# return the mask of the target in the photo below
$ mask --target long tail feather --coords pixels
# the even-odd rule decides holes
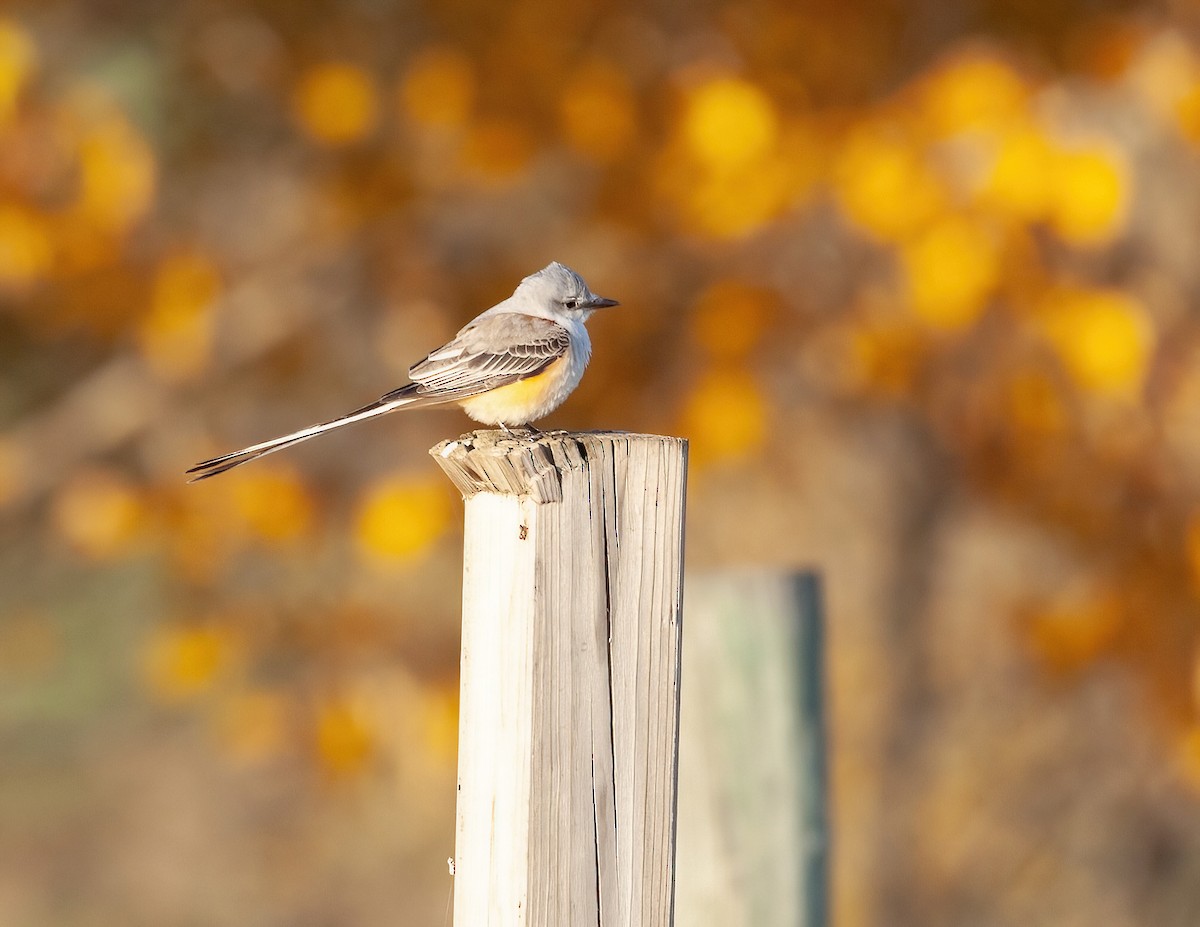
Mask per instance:
[[[335,419],[314,425],[299,431],[244,448],[240,450],[201,462],[185,472],[192,477],[187,482],[197,482],[218,475],[243,464],[307,440],[327,431],[384,414],[419,401],[414,384],[408,387],[397,390],[374,402]]]

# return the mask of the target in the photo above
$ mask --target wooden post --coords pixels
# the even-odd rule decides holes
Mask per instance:
[[[613,433],[513,435],[481,430],[430,451],[464,496],[466,511],[454,924],[458,927],[577,927],[670,927],[673,921],[675,827],[686,441],[667,437]]]
[[[688,576],[684,670],[689,685],[681,703],[679,838],[677,908],[679,927],[825,927],[828,923],[828,851],[822,623],[819,582],[814,574],[759,570]]]

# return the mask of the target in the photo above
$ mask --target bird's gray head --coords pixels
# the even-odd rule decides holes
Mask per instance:
[[[591,292],[584,280],[573,270],[558,262],[552,262],[544,268],[524,278],[518,286],[514,296],[524,297],[543,307],[551,309],[557,314],[584,321],[597,309],[619,305],[617,301],[597,296]]]

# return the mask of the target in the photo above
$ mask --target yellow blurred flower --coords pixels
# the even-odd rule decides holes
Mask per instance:
[[[835,189],[839,203],[849,219],[864,230],[885,241],[899,241],[913,234],[945,207],[945,193],[926,163],[923,154],[909,139],[885,126],[868,125],[851,133],[837,162]]]
[[[154,201],[157,169],[154,154],[147,142],[125,117],[114,110],[95,120],[86,131],[79,144],[80,191],[79,208],[83,216],[99,227],[117,233],[124,233],[147,213]]]
[[[994,163],[981,191],[980,199],[989,207],[1025,222],[1042,220],[1050,209],[1053,188],[1056,182],[1055,171],[1055,152],[1049,140],[1043,132],[1032,125],[1021,124],[1002,135]]]
[[[452,512],[451,495],[443,483],[431,478],[398,477],[381,481],[370,488],[359,504],[356,528],[356,535],[361,549],[371,557],[385,561],[407,561],[422,555],[448,528]]]
[[[148,517],[147,507],[137,489],[128,479],[113,471],[94,469],[75,474],[55,494],[51,508],[51,522],[57,534],[76,550],[93,559],[109,559],[129,553],[140,538]]]
[[[714,370],[705,375],[691,392],[684,407],[682,428],[690,443],[690,459],[697,464],[750,455],[762,447],[767,437],[769,416],[765,394],[760,384],[746,372],[738,370]]]
[[[32,38],[16,23],[9,19],[0,18],[0,130],[14,117],[20,93],[36,65],[37,53]]]
[[[1047,295],[1038,321],[1041,331],[1055,349],[1073,380],[1084,389],[1111,395],[1128,395],[1136,393],[1141,387],[1150,361],[1154,343],[1154,327],[1145,307],[1130,294],[1115,290],[1093,290],[1077,288],[1060,288]]]
[[[765,93],[748,80],[726,77],[708,81],[690,92],[683,120],[684,137],[693,156],[711,168],[730,169],[745,165],[768,154],[776,143],[779,132],[779,120],[774,104]]]
[[[275,543],[287,543],[309,535],[313,524],[315,504],[309,489],[296,470],[290,466],[276,464],[272,466],[261,466],[254,470],[246,469],[230,476],[229,485],[235,512],[252,534],[262,540]]]
[[[627,152],[636,139],[637,131],[636,104],[633,91],[623,71],[608,62],[592,62],[575,70],[563,90],[560,100],[560,111],[564,136],[571,147],[583,156],[602,163],[615,161]]]
[[[1061,238],[1072,244],[1087,246],[1104,244],[1112,240],[1123,226],[1130,193],[1131,179],[1129,170],[1123,158],[1114,150],[1102,147],[1061,151],[1054,160],[1053,180],[1049,188],[1049,218],[1052,226]]]
[[[208,258],[198,253],[182,253],[167,258],[160,265],[155,276],[150,311],[139,323],[137,333],[139,348],[153,371],[162,379],[174,382],[185,381],[204,371],[210,359],[212,332],[211,309],[220,292],[220,279],[216,268]]]
[[[413,59],[403,77],[400,86],[400,96],[402,107],[409,118],[421,125],[451,128],[463,127],[470,118],[476,94],[476,81],[471,60],[465,53],[450,47],[439,47],[423,51]]]
[[[923,98],[923,110],[934,134],[944,136],[975,130],[995,130],[1021,116],[1027,108],[1029,89],[1021,77],[1008,62],[989,52],[974,50],[961,55],[938,68],[926,82]]]
[[[174,702],[196,697],[206,692],[232,667],[237,651],[236,640],[228,629],[210,625],[183,626],[164,626],[156,630],[145,643],[143,650],[143,668],[146,684],[154,696],[166,702]]]
[[[296,115],[303,129],[316,141],[333,146],[345,145],[362,140],[374,130],[377,121],[378,107],[376,86],[372,78],[366,71],[354,64],[339,62],[327,62],[312,67],[303,74],[295,90],[294,103]]]
[[[948,216],[902,247],[901,256],[912,310],[916,316],[933,327],[946,330],[958,330],[974,324],[985,308],[999,278],[999,261],[995,239],[976,224],[957,216]]]
[[[319,707],[316,718],[316,747],[319,760],[327,772],[338,777],[351,776],[362,771],[376,750],[376,737],[374,729],[362,707],[343,700],[334,700],[323,704]]]
[[[734,280],[720,280],[710,286],[701,296],[695,308],[692,323],[696,339],[712,358],[727,361],[743,361],[758,346],[774,314],[775,302],[773,294],[761,287]]]
[[[7,291],[20,294],[44,278],[50,269],[53,256],[50,234],[45,220],[33,213],[13,206],[0,204],[0,293]]]

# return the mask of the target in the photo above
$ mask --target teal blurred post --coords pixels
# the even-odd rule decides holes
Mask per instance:
[[[741,927],[825,927],[829,922],[826,745],[821,594],[817,575],[803,572],[731,571],[687,577],[680,745],[677,908],[678,927]]]

